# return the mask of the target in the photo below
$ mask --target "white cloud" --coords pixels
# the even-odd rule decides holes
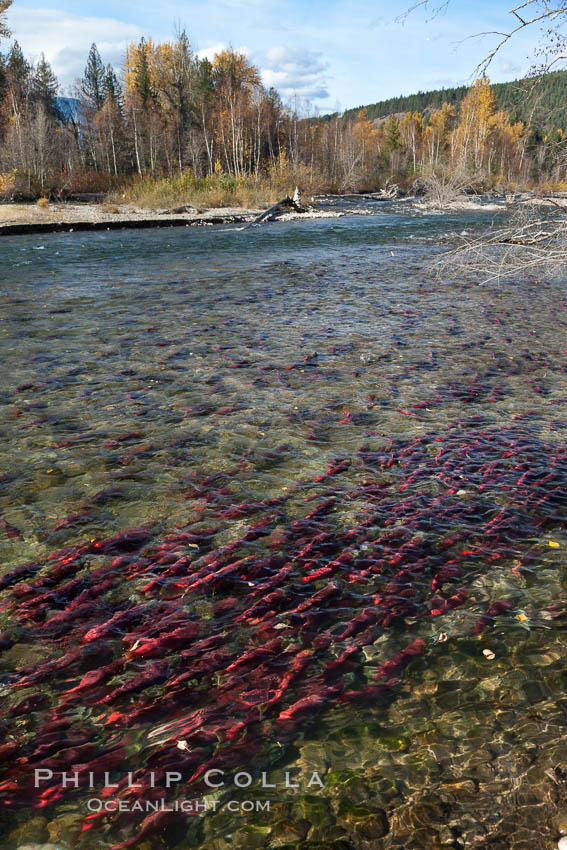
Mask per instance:
[[[83,74],[89,49],[92,43],[96,43],[104,63],[112,63],[117,69],[122,67],[126,46],[132,40],[137,41],[143,34],[142,29],[135,24],[130,24],[111,18],[84,17],[57,10],[37,9],[22,9],[15,5],[10,10],[10,27],[14,39],[17,39],[27,57],[35,61],[43,51],[63,87],[71,85]]]
[[[200,59],[208,58],[209,62],[213,60],[215,55],[220,53],[225,50],[230,49],[239,54],[241,54],[249,58],[253,52],[246,45],[235,48],[231,47],[225,43],[219,42],[208,47],[198,50],[196,54]]]
[[[291,97],[295,95],[309,99],[324,99],[329,96],[327,88],[328,64],[319,53],[299,48],[290,48],[282,46],[274,46],[266,51],[260,63],[263,83],[268,87],[274,87],[285,97]]]
[[[227,48],[227,45],[222,43],[218,43],[208,47],[207,47],[197,51],[197,56],[201,59],[207,58],[211,62],[215,55],[221,52]]]

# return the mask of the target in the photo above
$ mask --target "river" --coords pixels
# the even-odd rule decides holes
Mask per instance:
[[[447,237],[484,226],[494,213],[427,214],[397,203],[376,205],[376,214],[263,225],[248,230],[195,228],[3,237],[0,243],[1,320],[0,689],[3,704],[0,785],[2,849],[55,843],[57,847],[221,850],[267,848],[478,848],[496,850],[552,849],[567,821],[566,576],[567,297],[563,282],[526,277],[483,284],[469,277],[437,278],[430,267]]]

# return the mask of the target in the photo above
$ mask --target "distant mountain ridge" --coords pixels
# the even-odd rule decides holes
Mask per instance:
[[[79,100],[73,97],[59,96],[55,100],[55,105],[57,110],[64,120],[69,120],[77,118],[79,111]]]
[[[498,100],[498,109],[507,111],[514,122],[532,123],[545,132],[550,132],[558,129],[567,130],[567,71],[556,71],[543,76],[537,81],[533,78],[492,84],[492,89]],[[392,114],[411,112],[427,112],[440,108],[444,101],[458,107],[468,91],[468,85],[444,89],[440,89],[387,99],[375,103],[346,110],[345,116],[355,116],[361,109],[366,108],[370,120],[385,118]]]

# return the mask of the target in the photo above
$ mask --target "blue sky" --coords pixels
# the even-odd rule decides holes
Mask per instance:
[[[197,51],[209,55],[226,45],[242,50],[260,67],[265,84],[275,86],[286,100],[297,96],[322,112],[343,109],[401,94],[470,82],[474,69],[493,44],[495,37],[467,38],[481,31],[504,30],[510,25],[509,5],[501,0],[486,1],[453,0],[446,13],[431,18],[431,14],[419,8],[402,23],[397,19],[410,3],[399,0],[208,0],[204,2],[164,0],[158,4],[153,0],[121,0],[77,3],[69,0],[15,0],[8,14],[8,23],[27,55],[34,60],[43,50],[66,89],[81,75],[90,43],[96,41],[104,61],[120,67],[126,44],[144,35],[160,40],[171,38],[176,21],[185,27]],[[489,75],[494,82],[513,79],[529,71],[538,34],[523,34],[493,62]]]

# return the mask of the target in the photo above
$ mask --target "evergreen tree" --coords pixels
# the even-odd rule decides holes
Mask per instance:
[[[172,44],[159,46],[156,52],[156,62],[155,66],[157,91],[166,111],[171,112],[178,124],[180,134],[182,137],[191,124],[195,106],[195,90],[198,79],[198,64],[195,59],[187,33],[183,29]]]
[[[281,98],[278,92],[274,87],[270,87],[266,93],[266,97],[268,105],[273,109],[278,110],[282,108],[282,103]]]
[[[214,90],[213,71],[213,67],[210,61],[206,57],[202,61],[197,60],[197,75],[196,88],[199,99],[204,100],[208,100],[212,95]]]
[[[122,90],[117,76],[111,64],[107,64],[104,75],[103,89],[104,99],[108,98],[114,103],[120,107],[122,102]]]
[[[29,97],[31,85],[31,66],[25,58],[18,42],[15,40],[8,54],[6,61],[6,75],[8,83],[13,93],[15,101],[19,104],[24,103]]]
[[[145,38],[142,38],[136,50],[135,77],[134,87],[138,94],[143,105],[145,106],[156,99],[156,93],[152,84],[150,66],[148,56],[148,49]]]
[[[388,155],[403,147],[403,143],[401,137],[399,122],[395,115],[391,115],[385,124],[384,133],[384,152]]]
[[[34,70],[32,80],[32,95],[35,102],[42,105],[47,114],[57,115],[56,102],[56,97],[58,89],[58,81],[50,65],[45,58],[44,54],[42,54]]]
[[[83,77],[81,82],[80,89],[88,104],[98,110],[102,107],[105,99],[105,80],[106,72],[96,45],[93,43],[90,49]]]
[[[18,42],[14,41],[8,54],[6,63],[8,69],[13,75],[17,79],[23,80],[28,78],[31,70],[31,67],[25,58],[21,48]]]

